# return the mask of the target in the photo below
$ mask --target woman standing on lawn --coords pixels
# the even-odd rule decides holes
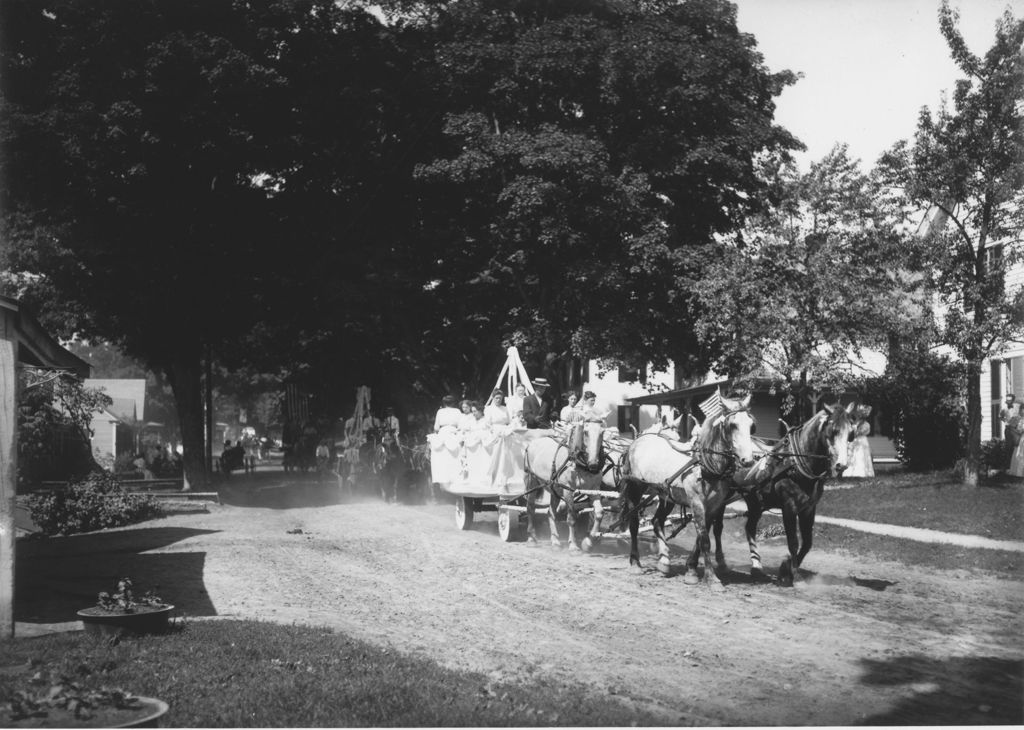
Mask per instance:
[[[862,405],[857,408],[856,413],[858,420],[853,439],[849,446],[848,465],[842,476],[851,477],[874,477],[873,460],[868,439],[871,427],[868,419],[872,410],[870,405]]]
[[[1008,474],[1024,478],[1024,438],[1021,438],[1022,432],[1022,418],[1018,414],[1009,419],[1006,425],[1007,432],[1012,430],[1016,438],[1016,445],[1012,453]]]

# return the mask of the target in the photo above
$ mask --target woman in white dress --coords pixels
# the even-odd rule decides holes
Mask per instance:
[[[523,403],[526,396],[526,389],[524,383],[518,383],[515,387],[513,395],[508,396],[506,404],[509,414],[511,422],[514,426],[520,426],[525,428],[525,423],[522,416],[523,407]]]
[[[484,410],[484,415],[489,425],[492,429],[506,427],[511,423],[511,417],[508,409],[504,402],[504,392],[500,389],[495,389],[492,393],[490,400]]]
[[[1022,417],[1015,415],[1006,422],[1006,429],[1014,431],[1018,438],[1017,444],[1012,454],[1008,474],[1019,477],[1024,477],[1024,438],[1021,438],[1022,430]]]
[[[869,418],[873,407],[866,405],[857,407],[856,416],[860,419],[854,431],[854,437],[849,446],[847,469],[843,472],[842,476],[851,477],[871,477],[875,476],[871,451],[868,439],[871,429]]]
[[[442,400],[442,406],[437,412],[435,417],[434,428],[434,433],[449,433],[457,429],[459,425],[459,421],[462,415],[459,409],[455,407],[457,401],[453,396],[447,395]]]
[[[578,397],[576,393],[570,391],[567,396],[567,405],[560,410],[559,419],[562,423],[568,424],[572,424],[583,420],[583,414],[581,409],[577,407]]]
[[[435,495],[434,485],[447,485],[457,477],[459,462],[458,454],[460,438],[459,433],[459,423],[462,415],[459,409],[455,407],[457,401],[454,396],[448,395],[442,399],[442,406],[436,413],[434,425],[434,433],[429,436],[432,491]]]

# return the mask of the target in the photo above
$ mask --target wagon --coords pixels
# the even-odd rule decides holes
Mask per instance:
[[[493,431],[440,433],[428,436],[432,480],[455,498],[455,521],[457,529],[466,530],[473,524],[475,515],[484,512],[498,512],[498,533],[504,541],[516,540],[520,529],[520,519],[527,511],[527,493],[523,463],[526,445],[532,440],[555,434],[554,430],[505,427]],[[549,505],[547,491],[537,488],[534,504],[542,511]]]
[[[455,497],[455,523],[458,530],[468,530],[473,523],[476,515],[486,512],[497,512],[498,534],[504,542],[519,540],[527,511],[528,492],[524,469],[524,456],[527,445],[533,440],[551,436],[558,438],[565,434],[559,429],[527,429],[507,427],[493,432],[455,432],[428,435],[432,479],[441,489]],[[589,517],[594,510],[589,504],[594,497],[601,497],[608,515],[603,522],[610,526],[617,522],[619,497],[613,465],[609,463],[609,470],[599,490],[577,490],[575,499],[589,502],[578,509],[578,514]],[[650,519],[658,503],[653,497],[645,502],[640,527],[641,535],[648,536],[652,530]],[[549,492],[540,484],[532,489],[537,514],[543,514],[550,504]],[[679,513],[669,516],[670,535],[674,536],[686,526],[692,517],[681,508]],[[630,442],[620,436],[609,440],[609,452],[615,462]],[[600,538],[628,539],[628,532],[621,528],[613,528],[599,533]]]

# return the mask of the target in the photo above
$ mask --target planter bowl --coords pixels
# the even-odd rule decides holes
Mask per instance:
[[[25,718],[4,727],[31,729],[62,728],[66,730],[77,728],[119,728],[158,727],[160,719],[168,712],[168,705],[163,700],[138,695],[139,707],[130,709],[116,709],[112,707],[102,707],[93,711],[93,716],[87,720],[76,719],[71,711],[65,710],[48,710],[46,716]]]
[[[169,617],[174,608],[173,604],[159,607],[142,607],[131,613],[120,613],[110,612],[98,607],[90,607],[77,612],[78,617],[82,620],[85,631],[91,635],[102,636],[117,636],[127,634],[136,635],[143,634],[162,633],[167,630]]]

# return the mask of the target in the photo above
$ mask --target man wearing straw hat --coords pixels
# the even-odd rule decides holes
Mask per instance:
[[[549,384],[545,378],[537,378],[533,381],[534,393],[525,397],[523,403],[523,417],[528,429],[546,429],[551,427],[550,418],[551,403],[544,397]]]

